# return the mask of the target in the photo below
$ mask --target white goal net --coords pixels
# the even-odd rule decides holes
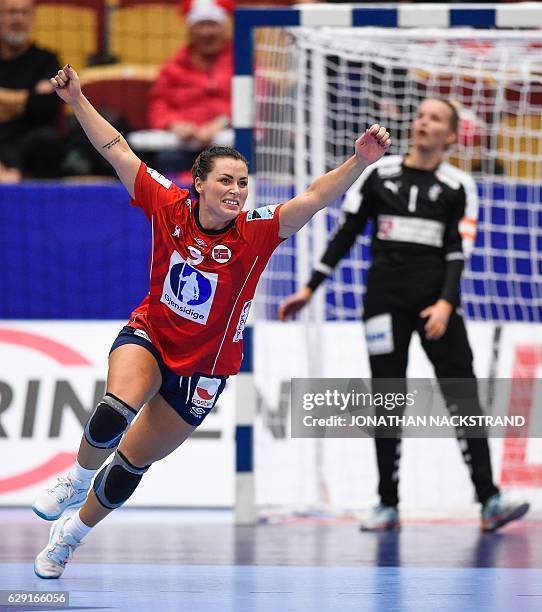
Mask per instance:
[[[463,279],[462,298],[467,316],[474,319],[542,321],[542,295],[540,291],[542,232],[540,206],[542,182],[542,34],[462,30],[346,29],[297,28],[289,30],[261,30],[256,50],[256,158],[259,205],[280,201],[303,188],[315,177],[335,167],[352,154],[354,139],[369,125],[375,122],[388,126],[394,140],[390,154],[405,154],[409,144],[408,128],[421,99],[430,95],[447,98],[459,104],[461,117],[459,142],[450,153],[450,162],[474,174],[479,186],[481,201],[479,236],[474,254]],[[275,319],[277,304],[299,284],[307,281],[307,273],[322,254],[327,239],[341,217],[338,206],[324,213],[295,245],[288,244],[277,253],[260,296],[260,317]],[[365,275],[369,260],[366,238],[361,240],[339,267],[326,288],[326,320],[359,319]]]
[[[537,32],[368,28],[276,28],[259,30],[255,42],[256,166],[257,206],[284,201],[307,186],[313,178],[339,165],[352,154],[354,139],[375,121],[386,126],[394,138],[390,154],[406,154],[409,141],[409,126],[421,99],[429,95],[457,102],[461,117],[459,141],[449,153],[449,162],[473,174],[477,182],[481,204],[476,247],[462,280],[462,303],[468,320],[542,322],[542,34]],[[283,350],[280,367],[268,362],[278,360],[278,354],[260,356],[259,390],[262,400],[256,440],[256,471],[259,503],[303,509],[324,503],[345,508],[364,505],[362,490],[375,489],[375,474],[367,474],[367,463],[374,464],[370,440],[290,440],[286,389],[288,377],[314,374],[310,362],[319,361],[318,375],[335,376],[340,370],[353,377],[360,358],[353,364],[351,356],[363,350],[356,337],[345,341],[341,352],[329,354],[322,323],[360,320],[366,275],[370,261],[368,228],[320,291],[309,321],[302,330],[290,329],[283,341],[277,328],[265,331],[265,323],[276,320],[277,307],[284,297],[304,285],[341,217],[340,202],[319,214],[301,233],[278,248],[262,281],[257,304],[257,324]],[[457,453],[463,499],[471,499],[472,493]],[[324,358],[309,341],[317,333]],[[418,451],[420,465],[430,457]]]

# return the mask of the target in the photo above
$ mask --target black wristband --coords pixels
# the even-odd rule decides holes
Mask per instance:
[[[464,264],[463,260],[459,260],[446,261],[446,268],[444,282],[440,298],[449,302],[454,308],[460,305],[460,300],[459,291],[461,275],[463,270]]]
[[[306,286],[310,288],[314,292],[327,277],[324,273],[315,270],[312,274],[310,279]]]

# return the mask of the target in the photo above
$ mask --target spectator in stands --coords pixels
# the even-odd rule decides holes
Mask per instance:
[[[60,102],[49,81],[50,75],[56,73],[60,66],[55,54],[32,43],[30,35],[35,15],[34,0],[0,0],[0,182],[15,182],[26,176],[45,178],[58,176],[61,158],[52,147],[59,146],[60,142],[56,134],[56,119]]]
[[[152,128],[171,131],[178,139],[178,148],[159,152],[155,161],[156,168],[164,173],[170,173],[189,170],[199,152],[211,144],[232,145],[233,133],[230,128],[231,105],[230,101],[233,70],[231,43],[228,36],[229,14],[233,8],[233,0],[187,0],[182,3],[189,31],[188,45],[180,49],[163,67],[152,91],[149,109],[149,123]]]

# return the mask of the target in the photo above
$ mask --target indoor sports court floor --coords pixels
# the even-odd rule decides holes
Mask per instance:
[[[36,518],[29,509],[1,509],[0,514],[0,590],[69,591],[71,610],[133,610],[209,612],[222,611],[286,612],[359,610],[366,612],[416,611],[542,611],[542,521],[531,519],[512,524],[495,534],[481,534],[475,521],[407,521],[399,535],[359,533],[356,521],[345,519],[307,518],[249,527],[235,527],[228,511],[120,510],[93,531],[59,580],[45,581],[33,576],[32,560],[47,541],[49,524]],[[0,606],[1,610],[29,610],[38,608]]]

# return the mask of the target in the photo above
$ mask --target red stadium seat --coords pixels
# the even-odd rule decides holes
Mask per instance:
[[[137,67],[118,64],[110,66],[90,68],[82,72],[81,77],[83,85],[83,92],[94,105],[100,108],[107,108],[117,112],[125,118],[131,130],[139,130],[148,128],[147,119],[147,112],[149,93],[157,74],[157,69],[150,67]]]

